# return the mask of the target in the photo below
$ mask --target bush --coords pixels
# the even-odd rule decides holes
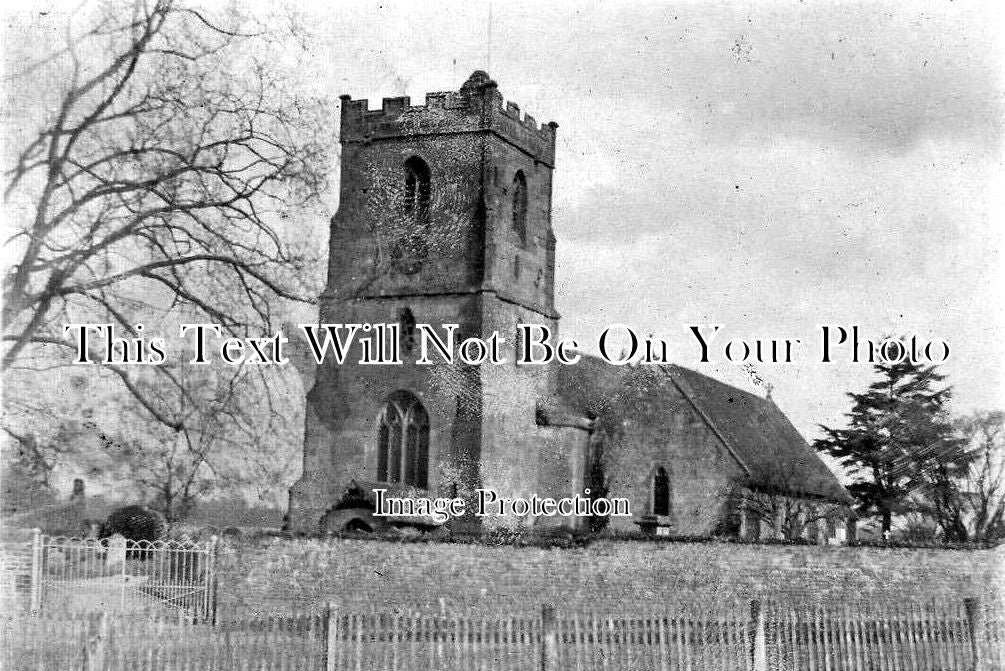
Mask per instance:
[[[102,537],[107,537],[117,534],[134,541],[154,541],[164,538],[167,526],[164,517],[158,512],[144,505],[131,505],[116,509],[110,514],[102,529]]]

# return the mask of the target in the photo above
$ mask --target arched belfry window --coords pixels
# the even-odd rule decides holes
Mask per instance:
[[[398,311],[398,322],[400,331],[399,335],[400,341],[400,348],[405,352],[411,352],[415,346],[416,342],[416,320],[412,312],[409,307],[404,307]]]
[[[513,182],[512,221],[512,225],[518,236],[521,244],[525,244],[527,235],[527,216],[528,200],[526,180],[523,171],[517,171]]]
[[[414,156],[405,161],[405,183],[404,210],[406,215],[421,223],[428,222],[431,194],[430,171],[428,165],[420,157]]]
[[[385,403],[379,418],[377,480],[385,482],[401,482],[405,484],[423,488],[427,487],[428,475],[429,422],[427,413],[417,398],[406,391],[398,391],[391,395]]]
[[[670,486],[669,477],[666,470],[661,467],[656,470],[653,480],[653,514],[661,516],[670,516]]]

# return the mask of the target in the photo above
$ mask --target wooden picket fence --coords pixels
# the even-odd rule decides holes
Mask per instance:
[[[324,612],[213,623],[180,619],[101,614],[57,620],[49,616],[6,619],[0,639],[0,668],[30,671],[73,668],[94,671],[312,670],[463,670],[676,671],[735,670],[758,671],[900,671],[1005,670],[1005,630],[1001,610],[971,601],[956,603],[798,605],[766,601],[707,604],[670,605],[628,615],[601,612],[561,613],[546,605],[537,617],[486,616],[480,617],[421,613],[345,612],[332,605]]]
[[[817,671],[933,671],[957,669],[1005,669],[1005,626],[1001,610],[983,606],[975,600],[954,603],[906,604],[893,603],[846,605],[837,604],[808,608],[796,608],[772,602],[766,604],[762,620],[765,668],[791,670],[807,669]]]
[[[92,613],[63,619],[48,615],[7,620],[4,626],[0,668],[28,671],[82,669],[86,671],[160,671],[261,670],[326,669],[324,615],[315,613],[283,617],[245,618],[216,624],[154,614],[140,617],[130,614]]]

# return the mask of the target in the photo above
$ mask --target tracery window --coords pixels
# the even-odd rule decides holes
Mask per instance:
[[[428,461],[429,427],[428,415],[418,399],[407,391],[397,391],[388,398],[379,416],[377,480],[385,482],[398,482],[426,489],[428,482]]]

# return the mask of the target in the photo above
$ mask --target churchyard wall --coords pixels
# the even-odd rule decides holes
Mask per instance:
[[[797,546],[694,542],[605,541],[574,549],[560,549],[431,542],[412,543],[345,539],[320,540],[266,540],[223,545],[220,550],[218,594],[220,618],[254,614],[281,614],[296,609],[315,609],[332,600],[345,609],[530,614],[549,601],[562,609],[627,613],[671,603],[717,602],[765,598],[792,602],[837,601],[893,601],[897,603],[956,600],[973,597],[999,605],[1005,592],[1005,548],[985,550],[895,549],[868,547]]]

